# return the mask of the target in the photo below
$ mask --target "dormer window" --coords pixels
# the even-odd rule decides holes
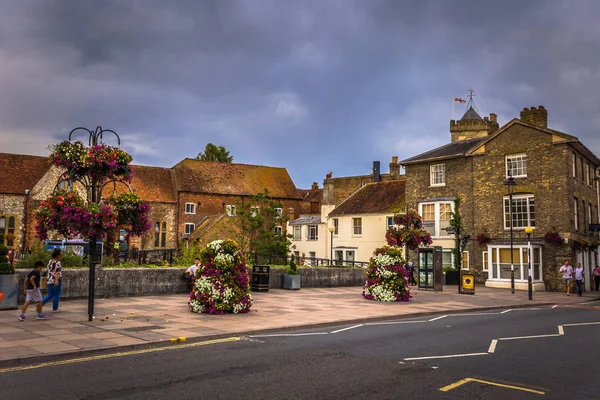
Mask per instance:
[[[430,186],[444,186],[445,184],[445,164],[437,164],[435,165],[431,165],[430,168]]]
[[[526,154],[515,154],[506,156],[506,163],[505,161],[506,169],[506,178],[512,177],[515,178],[527,178],[527,171],[528,167],[527,158]]]

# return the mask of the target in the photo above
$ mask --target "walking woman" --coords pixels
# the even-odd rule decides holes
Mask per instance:
[[[582,285],[584,282],[584,270],[580,263],[576,263],[576,267],[574,271],[576,284],[577,288],[577,292],[578,296],[582,296]]]
[[[53,312],[60,312],[59,305],[60,297],[62,289],[62,275],[60,257],[61,259],[61,250],[58,248],[54,248],[52,252],[52,259],[48,261],[47,270],[47,294],[43,300],[43,306],[52,299],[53,307]]]
[[[596,291],[599,291],[600,285],[600,265],[598,265],[594,268],[593,272],[593,276],[595,280]]]

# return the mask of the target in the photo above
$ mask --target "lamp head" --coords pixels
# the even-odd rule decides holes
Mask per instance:
[[[504,184],[508,187],[509,194],[514,192],[514,188],[517,184],[517,183],[514,178],[510,175],[509,176],[507,179]]]
[[[531,227],[527,227],[525,228],[525,232],[527,235],[531,235],[533,232],[533,228]]]
[[[329,229],[329,232],[333,233],[335,231],[335,227],[333,226],[329,226],[328,231]]]

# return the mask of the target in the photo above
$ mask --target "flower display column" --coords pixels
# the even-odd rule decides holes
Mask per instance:
[[[405,261],[401,247],[405,245],[411,250],[417,250],[421,245],[428,246],[432,243],[431,235],[424,229],[422,220],[416,211],[411,210],[404,214],[398,214],[394,216],[394,226],[386,232],[386,238],[388,245],[375,250],[374,255],[369,261],[363,293],[364,298],[371,300],[386,302],[409,301],[411,297],[409,286],[409,272],[405,267]]]
[[[50,160],[55,166],[66,170],[61,175],[53,193],[44,200],[36,212],[37,223],[36,228],[36,236],[41,240],[47,240],[49,232],[65,238],[79,237],[88,239],[90,250],[88,309],[89,322],[93,320],[94,307],[95,277],[95,266],[101,262],[101,256],[96,249],[98,240],[106,239],[108,233],[122,225],[127,225],[131,234],[140,236],[150,228],[149,214],[149,203],[143,201],[130,190],[129,183],[133,172],[131,155],[116,147],[109,146],[102,143],[103,135],[114,134],[120,146],[120,138],[115,132],[97,127],[95,132],[81,127],[70,131],[69,139],[54,145]],[[71,142],[72,134],[83,131],[89,136],[89,148],[79,141]],[[110,183],[114,185],[113,196],[105,200],[102,196],[104,187]],[[130,192],[116,196],[116,183],[124,184]],[[81,188],[86,194],[85,200],[76,190]],[[68,187],[60,189],[62,183]]]
[[[230,312],[235,313],[247,313],[252,305],[252,298],[250,292],[250,279],[247,266],[236,242],[232,240],[218,240],[210,243],[202,249],[199,255],[202,267],[197,270],[193,289],[190,295],[189,307],[191,311],[198,313],[223,314]]]

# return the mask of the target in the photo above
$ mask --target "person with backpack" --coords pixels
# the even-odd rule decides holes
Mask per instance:
[[[595,281],[596,291],[599,291],[600,285],[600,265],[598,265],[594,268],[593,272],[593,276]]]
[[[37,260],[34,265],[34,270],[28,273],[24,281],[24,292],[26,295],[26,300],[22,308],[22,312],[18,318],[20,321],[24,321],[26,318],[25,314],[28,307],[31,302],[37,303],[37,320],[45,320],[46,318],[42,311],[43,302],[42,301],[42,295],[40,289],[40,276],[43,266],[43,262]]]
[[[47,294],[43,300],[43,306],[52,299],[53,303],[53,312],[60,312],[59,305],[60,297],[62,290],[62,272],[60,259],[62,253],[59,248],[54,248],[52,252],[52,259],[49,260],[47,267]]]

